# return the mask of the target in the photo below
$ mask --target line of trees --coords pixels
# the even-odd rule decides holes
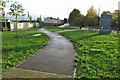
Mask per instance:
[[[99,20],[99,17],[97,11],[95,10],[93,6],[87,11],[87,13],[85,17],[82,13],[81,15],[81,13],[78,9],[74,9],[70,14],[68,19],[68,23],[69,22],[71,26],[79,26],[81,28],[84,26],[97,27],[99,22],[98,18]]]
[[[98,13],[96,9],[94,9],[94,6],[92,6],[87,12],[87,14],[85,16],[82,14],[81,13],[78,9],[74,9],[70,14],[68,20],[69,24],[72,26],[77,26],[81,28],[85,26],[92,28],[99,28],[99,24],[100,20],[99,11]],[[120,15],[120,10],[116,10],[112,13],[109,11],[102,11],[104,12],[100,15],[112,15],[113,20],[112,18],[113,21],[112,22],[112,29],[119,30],[120,20],[120,16],[117,15]]]

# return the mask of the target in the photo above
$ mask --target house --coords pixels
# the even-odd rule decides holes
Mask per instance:
[[[39,27],[39,23],[35,20],[31,21],[31,22],[28,20],[19,20],[17,23],[18,29],[26,29],[34,27]],[[16,28],[16,21],[12,20],[8,22],[10,22],[10,30],[15,30]]]
[[[44,19],[44,23],[53,24],[57,24],[57,20],[56,19],[51,17],[48,17]]]
[[[39,27],[39,23],[35,20],[32,20],[31,22],[28,20],[19,20],[18,19],[17,24],[18,29],[26,29],[34,27]],[[12,31],[16,30],[16,21],[14,20],[9,20],[7,19],[6,21],[7,31]],[[0,20],[0,31],[4,30],[2,31],[4,31],[6,27],[5,26],[5,22],[2,20]]]
[[[49,25],[61,25],[62,23],[62,22],[59,18],[55,19],[57,18],[48,17],[44,19],[43,23]]]

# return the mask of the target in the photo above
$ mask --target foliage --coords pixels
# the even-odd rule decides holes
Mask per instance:
[[[70,25],[75,26],[79,26],[80,27],[84,26],[84,21],[85,23],[84,19],[84,15],[81,14],[79,10],[75,9],[70,13],[69,17],[68,22],[69,20]]]
[[[119,63],[118,58],[120,55],[118,51],[118,35],[114,33],[112,33],[109,35],[99,35],[98,32],[92,31],[73,31],[69,32],[66,32],[60,33],[64,36],[71,40],[74,44],[75,48],[77,52],[76,58],[77,64],[77,68],[76,66],[77,70],[76,75],[78,78],[87,78],[91,79],[90,78],[109,79],[109,78],[113,79],[117,79],[119,75],[118,75],[120,68],[119,70],[118,61]]]
[[[119,10],[118,17],[118,21],[117,28],[118,28],[117,32],[120,31],[120,12]]]
[[[119,10],[115,10],[112,14],[112,29],[118,30],[120,23],[119,25],[120,20],[118,16],[119,16],[120,12]]]
[[[10,1],[9,0],[5,1],[6,0],[0,0],[0,5],[4,7],[6,7],[6,3]]]
[[[75,26],[79,26],[81,28],[84,26],[85,20],[83,15],[81,13],[76,19],[75,18],[73,22]]]
[[[64,24],[68,22],[67,18],[64,18]]]
[[[9,14],[13,16],[22,16],[26,14],[23,13],[24,11],[23,7],[22,9],[22,4],[20,4],[17,2],[13,3],[12,3],[9,10],[10,10]]]
[[[100,15],[102,16],[107,15],[111,15],[111,12],[109,11],[102,11],[104,12]]]
[[[81,12],[77,9],[75,9],[70,13],[68,21],[70,24],[70,25],[74,25],[73,20],[74,22],[74,19],[78,17],[80,13]]]
[[[17,3],[19,2],[15,2],[13,3],[12,3],[9,10],[10,10],[9,15],[15,16],[16,20],[16,38],[18,36],[17,31],[18,31],[18,27],[17,23],[18,19],[18,16],[24,16],[25,14],[24,13],[24,9],[22,8],[22,4]]]
[[[37,22],[40,23],[42,22],[41,16],[37,18]]]
[[[2,40],[3,38],[2,45],[2,62],[3,72],[19,64],[24,60],[30,57],[36,53],[41,49],[48,43],[49,37],[42,33],[37,31],[37,29],[29,29],[25,31],[21,30],[19,31],[20,33],[18,34],[21,34],[21,38],[20,36],[18,40],[18,38],[14,38],[15,34],[16,35],[15,31],[7,32],[3,32],[2,35]],[[42,34],[41,36],[37,37],[32,36],[35,34]]]
[[[94,8],[93,6],[87,11],[86,18],[86,25],[92,27],[96,27],[98,24],[98,16],[97,12]]]

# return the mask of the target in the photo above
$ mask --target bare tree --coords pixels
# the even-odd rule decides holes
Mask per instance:
[[[23,6],[22,8],[22,4],[17,3],[19,2],[16,2],[12,3],[9,10],[10,10],[9,14],[13,16],[15,16],[16,22],[16,37],[18,37],[18,25],[17,24],[19,15],[20,16],[25,16]]]

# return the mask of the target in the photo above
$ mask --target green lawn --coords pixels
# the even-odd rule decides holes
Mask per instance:
[[[40,32],[37,31],[39,30],[35,29],[29,29],[26,31],[19,31],[19,36],[20,36],[19,38],[15,38],[16,32],[13,31],[9,32],[2,32],[2,54],[3,72],[9,69],[10,68],[15,66],[22,62],[24,60],[28,58],[36,53],[41,49],[48,43],[49,37],[46,35]],[[40,34],[42,34],[42,35],[38,37],[39,36],[35,37],[31,35],[37,34],[39,33]]]
[[[118,35],[114,33],[112,33],[109,35],[99,35],[98,32],[92,31],[73,31],[69,32],[64,32],[60,34],[68,38],[72,42],[73,42],[74,45],[77,53],[76,58],[75,62],[76,61],[77,62],[76,69],[76,77],[81,78],[100,78],[102,79],[107,78],[116,78],[114,79],[118,78],[118,74],[120,70],[118,66],[118,61],[119,63],[118,59],[120,55],[119,56],[118,47]]]
[[[45,29],[52,32],[60,31],[65,30],[69,30],[74,29],[69,27],[60,28],[57,26],[47,26],[43,28]]]

